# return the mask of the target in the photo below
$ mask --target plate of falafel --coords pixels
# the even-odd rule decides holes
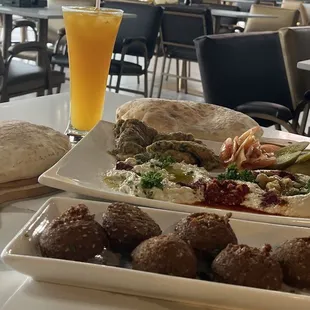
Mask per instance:
[[[245,221],[231,218],[232,214],[220,215],[209,213],[186,213],[140,207],[121,202],[110,203],[89,201],[67,198],[50,198],[7,246],[1,254],[3,261],[14,269],[31,277],[35,280],[77,286],[169,300],[217,306],[233,309],[263,310],[274,309],[310,309],[310,229],[306,228]]]

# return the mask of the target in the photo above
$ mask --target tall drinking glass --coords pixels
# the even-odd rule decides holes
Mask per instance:
[[[121,20],[123,15],[123,11],[114,9],[97,9],[93,7],[81,7],[63,6],[63,13],[68,47],[70,74],[70,123],[66,134],[76,136],[84,136],[88,131],[92,129],[101,118],[103,113],[105,93],[112,53]]]

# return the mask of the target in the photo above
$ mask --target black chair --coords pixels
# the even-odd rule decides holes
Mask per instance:
[[[153,56],[163,14],[163,9],[159,6],[153,6],[144,4],[125,2],[107,1],[104,6],[109,8],[120,9],[127,13],[131,13],[136,14],[136,18],[132,19],[124,19],[121,24],[115,44],[114,51],[113,50],[114,55],[120,54],[120,59],[112,58],[109,74],[111,76],[117,76],[116,86],[112,86],[110,82],[108,87],[114,89],[117,93],[121,90],[141,94],[148,98],[148,67]],[[144,91],[141,91],[120,87],[122,76],[141,76],[144,75]],[[125,56],[133,56],[136,58],[143,58],[143,66],[135,62],[125,60]]]
[[[308,102],[310,95],[306,94],[305,99],[299,103],[295,109],[293,105],[278,32],[265,32],[261,33],[231,34],[198,37],[195,42],[202,81],[205,100],[206,102],[234,109],[244,113],[254,118],[263,126],[276,125],[277,130],[283,127],[290,132],[304,134],[305,127],[309,109]],[[297,123],[301,112],[305,112],[301,124]]]
[[[27,42],[25,43],[15,44],[8,49],[9,55],[8,59],[4,59],[0,53],[0,75],[1,79],[0,98],[0,102],[8,101],[12,97],[33,93],[37,93],[37,95],[44,95],[46,89],[48,94],[52,94],[53,87],[58,87],[65,81],[65,77],[63,73],[56,71],[52,71],[51,68],[47,51],[45,46],[37,42]],[[28,64],[14,59],[24,52],[40,52],[44,57],[44,65],[41,66]]]
[[[197,62],[197,59],[193,40],[199,36],[213,33],[213,28],[211,12],[209,8],[205,7],[196,7],[180,5],[167,5],[164,9],[164,14],[161,27],[162,47],[164,53],[158,95],[160,98],[164,76],[170,75],[177,78],[177,86],[178,84],[179,78],[185,82],[185,92],[187,92],[187,80],[201,81],[199,80],[187,77],[187,62]],[[177,71],[176,75],[164,72],[167,58],[176,59],[177,61]],[[183,60],[183,66],[182,73],[180,76],[178,62],[179,60]],[[154,85],[154,77],[153,78],[151,89],[151,94],[152,96]],[[154,69],[154,76],[156,71]]]

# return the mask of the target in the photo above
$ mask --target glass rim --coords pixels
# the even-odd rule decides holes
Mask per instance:
[[[124,11],[120,9],[108,8],[101,7],[98,11],[95,6],[82,6],[74,5],[76,6],[64,5],[66,6],[62,6],[62,11],[71,12],[77,12],[93,14],[103,13],[107,14],[116,15],[123,15]]]

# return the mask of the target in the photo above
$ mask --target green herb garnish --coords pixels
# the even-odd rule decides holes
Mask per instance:
[[[177,161],[171,156],[170,155],[166,156],[156,153],[143,153],[135,155],[136,162],[138,165],[143,164],[150,161],[152,159],[153,159],[157,160],[160,164],[159,165],[155,164],[158,166],[162,168],[164,168],[168,167]],[[155,167],[152,163],[150,168],[154,168]]]
[[[240,172],[235,164],[232,165],[228,166],[228,167],[225,172],[225,173],[218,175],[217,179],[220,180],[238,180],[242,181],[255,183],[255,179],[256,179],[252,172],[248,170],[240,170]]]
[[[177,161],[172,157],[170,156],[161,156],[159,157],[158,158],[158,162],[159,160],[161,164],[161,168],[166,168],[170,166]]]
[[[162,185],[163,177],[161,173],[157,171],[150,171],[146,173],[141,175],[141,179],[140,183],[142,188],[146,189],[150,189],[154,187],[156,187],[162,189],[163,189],[163,183]]]

